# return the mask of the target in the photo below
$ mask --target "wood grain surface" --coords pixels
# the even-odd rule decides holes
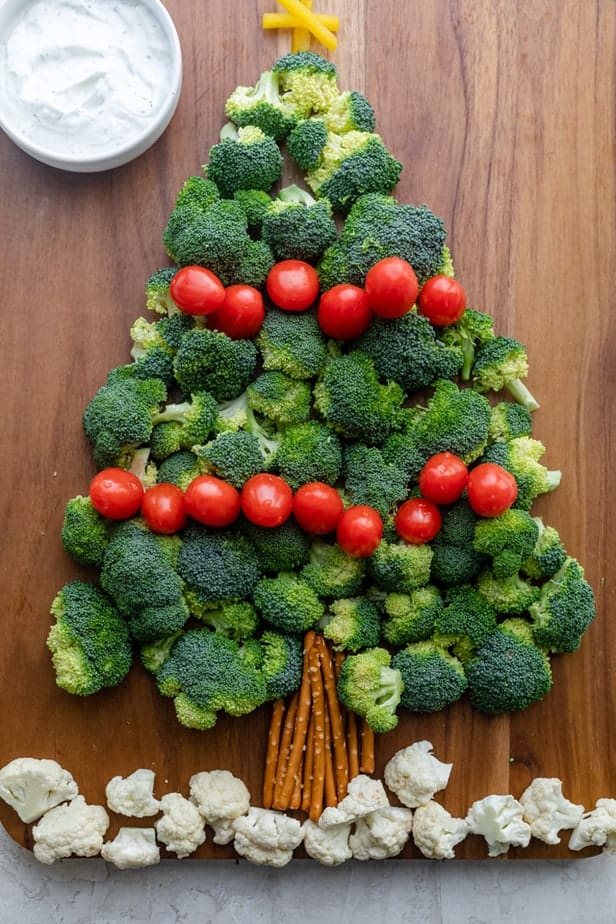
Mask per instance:
[[[464,814],[472,802],[490,793],[520,793],[535,776],[558,776],[568,797],[591,808],[598,797],[616,796],[614,570],[615,513],[612,493],[616,395],[614,312],[616,235],[614,130],[616,3],[608,0],[314,0],[314,10],[340,14],[339,46],[334,55],[342,87],[362,89],[376,106],[379,133],[405,167],[396,195],[402,201],[428,204],[445,219],[457,271],[473,306],[493,314],[499,332],[515,336],[529,346],[529,386],[541,402],[533,433],[547,445],[546,465],[563,470],[562,486],[534,508],[559,530],[571,554],[582,562],[596,593],[597,617],[577,653],[553,658],[554,688],[544,702],[519,715],[487,720],[461,702],[436,716],[405,716],[397,730],[377,740],[377,772],[398,748],[425,737],[440,758],[454,763],[451,781],[441,800],[452,813]],[[2,412],[1,447],[2,592],[0,766],[20,755],[52,757],[72,771],[89,801],[102,801],[108,778],[148,766],[157,772],[156,792],[186,791],[191,773],[224,766],[245,779],[258,802],[268,721],[267,707],[242,720],[222,720],[209,732],[192,732],[177,725],[171,703],[158,696],[149,677],[136,667],[124,685],[82,701],[57,690],[45,645],[51,600],[64,581],[86,575],[63,552],[59,534],[66,499],[86,490],[94,469],[81,425],[82,410],[112,367],[128,361],[130,323],[144,311],[144,280],[166,260],[160,235],[180,184],[203,163],[224,119],[224,101],[237,84],[249,84],[290,46],[290,35],[261,32],[261,14],[277,6],[270,0],[166,0],[183,42],[185,77],[179,108],[163,138],[134,163],[99,175],[74,175],[42,166],[0,136]],[[509,859],[572,857],[564,844],[509,851]],[[31,847],[31,833],[3,803],[0,819],[14,839]],[[472,836],[456,851],[460,858],[486,858],[485,842]],[[207,843],[197,857],[232,856],[232,850]],[[404,857],[420,855],[410,846]]]

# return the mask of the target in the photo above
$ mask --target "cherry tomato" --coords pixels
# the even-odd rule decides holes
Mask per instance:
[[[241,508],[245,516],[252,522],[260,526],[269,527],[277,527],[287,520],[293,509],[293,493],[287,482],[278,476],[265,473],[260,473],[249,478],[244,485],[241,492]]]
[[[338,544],[346,554],[359,558],[364,558],[370,556],[380,544],[383,533],[383,523],[379,513],[372,507],[365,505],[357,505],[348,508],[343,512],[338,523],[336,534]]]
[[[372,317],[372,313],[364,290],[352,284],[339,284],[325,292],[320,299],[317,314],[317,320],[322,330],[327,336],[337,340],[352,339],[358,337],[366,331],[370,324]]]
[[[396,530],[403,540],[410,544],[422,544],[431,540],[436,536],[440,529],[442,520],[440,511],[432,501],[421,498],[411,498],[403,503],[397,511],[394,522]]]
[[[343,511],[343,502],[338,492],[332,487],[322,482],[311,482],[301,486],[296,492],[293,499],[293,512],[298,525],[307,532],[316,535],[324,535],[335,530]]]
[[[419,294],[419,310],[434,326],[448,326],[458,321],[462,316],[466,307],[466,296],[462,285],[456,280],[445,275],[437,275],[427,280]]]
[[[434,455],[426,462],[419,476],[419,486],[422,496],[437,504],[450,504],[460,498],[466,486],[468,478],[468,468],[462,459],[450,452],[443,452]]]
[[[223,305],[214,313],[210,315],[209,326],[228,335],[231,339],[252,339],[258,332],[262,325],[265,315],[263,300],[260,291],[248,285],[238,284],[229,286],[225,290],[225,299]]]
[[[172,300],[182,312],[193,315],[206,315],[216,311],[222,306],[225,300],[225,290],[219,278],[208,269],[200,266],[185,266],[174,275],[171,281],[169,290]]]
[[[319,279],[316,270],[310,264],[297,260],[286,260],[275,264],[270,271],[266,280],[266,290],[272,302],[281,309],[289,311],[302,311],[308,308],[316,301],[319,291]]]
[[[184,498],[184,494],[180,488],[175,485],[166,483],[160,483],[149,488],[144,493],[141,505],[141,513],[149,528],[154,532],[164,534],[172,534],[182,529],[186,525],[187,516]]]
[[[513,475],[500,466],[494,463],[482,463],[470,471],[467,486],[467,493],[470,506],[481,517],[495,517],[505,512],[515,501],[518,492],[517,483]]]
[[[184,500],[187,514],[199,522],[211,527],[222,527],[232,524],[240,514],[240,495],[236,488],[215,476],[203,475],[193,479],[186,490]]]
[[[396,318],[406,314],[415,303],[417,299],[419,287],[417,278],[412,266],[406,260],[393,256],[381,260],[372,266],[365,279],[365,289],[369,305],[374,313],[384,318]]]
[[[132,473],[124,469],[111,467],[98,472],[91,481],[89,488],[89,495],[93,506],[102,516],[112,519],[124,519],[132,517],[139,511],[143,495],[143,487],[141,481]]]

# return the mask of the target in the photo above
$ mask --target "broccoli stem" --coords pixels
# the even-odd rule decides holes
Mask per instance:
[[[546,491],[551,491],[556,489],[560,484],[562,476],[562,472],[559,470],[548,470],[547,481],[548,486]]]
[[[279,191],[277,198],[286,203],[295,203],[302,204],[307,206],[314,205],[316,201],[308,192],[300,187],[296,184],[292,184]]]
[[[539,404],[527,387],[524,385],[520,379],[516,378],[508,381],[505,387],[516,401],[525,407],[529,411],[537,410],[540,406]]]
[[[168,404],[164,411],[160,412],[153,417],[153,425],[154,425],[164,422],[170,422],[185,423],[186,419],[185,416],[186,412],[190,410],[193,405],[189,402],[183,402],[185,403],[173,404]]]

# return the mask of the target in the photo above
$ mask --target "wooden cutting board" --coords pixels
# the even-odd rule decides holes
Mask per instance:
[[[535,776],[561,777],[567,797],[590,808],[598,797],[616,796],[616,758],[613,729],[616,713],[613,540],[616,530],[611,474],[616,393],[613,299],[616,280],[614,130],[616,5],[610,0],[534,0],[533,4],[498,0],[315,0],[314,9],[342,17],[336,61],[342,87],[362,89],[376,106],[379,132],[405,166],[397,194],[400,201],[429,204],[446,221],[457,270],[473,306],[495,315],[497,330],[527,343],[531,370],[528,383],[542,404],[535,416],[535,435],[547,445],[546,464],[564,470],[561,488],[535,506],[585,567],[597,597],[597,617],[578,652],[553,659],[554,689],[544,702],[514,717],[482,718],[462,702],[432,717],[405,716],[396,731],[377,740],[377,773],[398,748],[427,737],[441,760],[453,761],[452,781],[440,800],[457,815],[488,793],[520,793]],[[42,166],[0,136],[1,267],[3,422],[0,432],[3,530],[0,668],[3,714],[0,730],[0,766],[20,755],[54,758],[72,771],[88,801],[103,801],[106,780],[144,766],[157,771],[156,792],[186,791],[191,773],[224,766],[246,780],[258,804],[268,717],[267,707],[242,720],[221,720],[214,730],[200,733],[181,728],[148,677],[136,667],[124,686],[81,701],[57,690],[45,645],[50,601],[64,581],[85,575],[62,551],[59,534],[66,499],[85,490],[94,471],[81,426],[81,412],[111,368],[128,360],[130,324],[144,309],[143,283],[154,269],[166,262],[160,235],[180,184],[203,163],[224,119],[224,101],[237,84],[250,84],[290,46],[290,36],[261,32],[261,14],[276,7],[274,0],[167,0],[183,44],[185,80],[179,108],[166,134],[151,150],[130,165],[99,175],[73,175]],[[538,844],[508,853],[509,859],[578,856],[567,852],[566,842],[556,848]],[[3,803],[0,819],[16,841],[31,847],[31,833]],[[485,842],[473,836],[457,849],[460,858],[485,858]],[[232,856],[232,850],[204,845],[198,857]]]

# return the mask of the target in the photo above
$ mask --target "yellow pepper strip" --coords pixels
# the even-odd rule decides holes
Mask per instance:
[[[299,21],[300,25],[306,28],[315,38],[320,43],[330,50],[335,50],[337,43],[336,36],[320,22],[316,15],[305,7],[301,0],[278,0],[278,3],[282,6]]]
[[[266,30],[283,29],[296,29],[302,27],[297,18],[287,13],[263,13],[262,27]],[[339,16],[324,14],[314,14],[320,23],[332,32],[337,32],[339,28]]]
[[[310,49],[311,36],[309,32],[305,27],[300,26],[294,28],[292,34],[292,53],[308,50]],[[302,0],[303,5],[309,10],[312,10],[312,0]]]

